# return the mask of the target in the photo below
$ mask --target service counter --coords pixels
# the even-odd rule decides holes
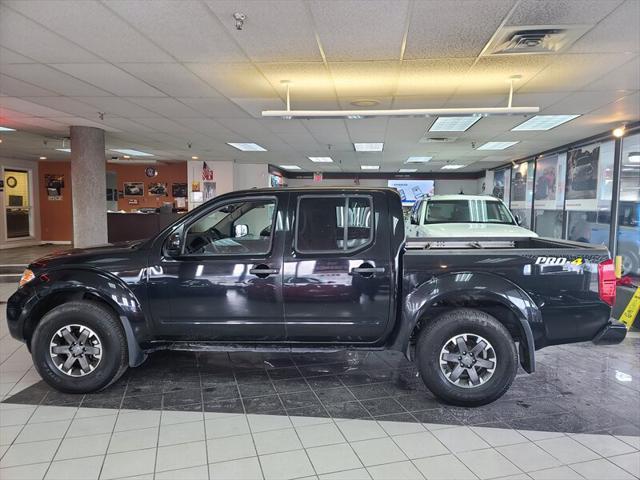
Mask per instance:
[[[108,212],[108,239],[109,243],[143,239],[149,238],[155,235],[168,225],[172,223],[180,217],[184,213],[130,213]]]

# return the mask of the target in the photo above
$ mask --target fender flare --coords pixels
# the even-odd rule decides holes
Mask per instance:
[[[420,285],[404,284],[402,290],[410,292],[406,297],[402,307],[400,327],[396,331],[392,349],[408,352],[410,338],[416,325],[429,309],[440,302],[447,301],[464,306],[465,302],[479,302],[488,301],[499,304],[509,309],[517,317],[521,340],[519,346],[520,360],[524,370],[531,374],[535,369],[535,341],[531,325],[542,325],[542,317],[539,308],[527,293],[511,281],[494,274],[481,272],[456,272],[433,277]]]
[[[144,363],[147,354],[142,350],[136,334],[146,331],[146,321],[139,301],[127,284],[117,277],[102,271],[84,268],[49,270],[46,274],[48,281],[40,283],[35,293],[26,303],[23,310],[23,338],[27,338],[26,331],[27,327],[30,323],[29,318],[34,310],[53,295],[73,296],[78,295],[94,297],[107,305],[114,311],[122,326],[126,337],[129,363],[130,368]]]

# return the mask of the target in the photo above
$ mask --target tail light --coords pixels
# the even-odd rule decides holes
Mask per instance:
[[[615,302],[616,296],[616,286],[617,282],[615,270],[615,264],[613,260],[609,259],[598,264],[598,287],[600,299],[612,307]]]

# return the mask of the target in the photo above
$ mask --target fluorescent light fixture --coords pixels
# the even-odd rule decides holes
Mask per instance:
[[[413,168],[401,168],[400,170],[399,168],[399,173],[412,173],[417,172],[417,169]]]
[[[354,144],[355,151],[360,152],[378,152],[383,151],[384,143],[354,143],[353,146]]]
[[[241,143],[227,142],[227,144],[239,150],[244,151],[252,151],[256,152],[258,151],[262,152],[267,150],[261,146],[255,143]]]
[[[7,127],[0,126],[0,131],[8,132],[12,131],[16,131],[15,129]]]
[[[511,129],[513,131],[545,131],[550,130],[560,125],[570,121],[580,116],[581,115],[537,115]]]
[[[157,160],[147,159],[131,159],[127,160],[123,159],[109,159],[106,163],[113,164],[125,164],[129,165],[140,164],[157,164]]]
[[[55,150],[57,151],[69,153],[71,152],[71,149],[69,148],[56,148]]]
[[[630,152],[627,157],[630,164],[631,163],[640,163],[640,152]]]
[[[155,156],[152,154],[132,149],[109,149],[112,151],[132,156],[137,156],[146,157]]]
[[[48,158],[45,156],[40,156],[39,159],[41,160],[45,160]]]
[[[477,115],[473,116],[451,117],[438,117],[432,125],[429,130],[431,132],[466,131],[483,117]]]
[[[503,150],[508,148],[520,142],[516,141],[510,142],[499,142],[491,141],[493,142],[488,142],[478,147],[477,146],[477,150]]]
[[[301,118],[305,119],[322,118],[333,118],[338,119],[343,118],[352,119],[376,117],[419,117],[442,116],[503,115],[534,114],[540,111],[540,107],[516,107],[508,106],[506,107],[492,107],[436,108],[403,109],[331,110],[268,110],[262,111],[262,117],[276,117],[284,119]]]
[[[191,157],[192,160],[198,160],[199,158],[199,157],[194,155],[194,156]]]
[[[379,170],[380,168],[380,166],[376,165],[361,165],[361,170]]]
[[[332,163],[333,161],[331,157],[315,157],[309,156],[308,159],[315,163]]]
[[[427,156],[412,156],[407,159],[405,163],[426,163],[430,161],[433,157]]]
[[[301,170],[301,167],[297,165],[279,165],[279,167],[285,170]]]
[[[456,164],[449,164],[445,165],[440,169],[445,170],[454,170],[462,168],[466,167],[464,166],[466,165]]]

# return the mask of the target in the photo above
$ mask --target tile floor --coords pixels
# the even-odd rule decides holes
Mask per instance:
[[[410,364],[397,355],[347,353],[327,357],[161,353],[153,355],[142,368],[131,370],[124,380],[102,395],[66,396],[45,387],[34,370],[26,348],[8,336],[3,311],[0,320],[0,479],[8,479],[283,479],[306,478],[335,479],[449,479],[453,478],[596,479],[640,479],[640,398],[637,378],[640,373],[640,339],[636,334],[617,347],[569,346],[540,351],[539,371],[533,376],[519,375],[507,397],[480,409],[461,409],[440,404],[425,391]],[[582,369],[571,369],[575,356],[585,356]],[[0,302],[14,289],[0,285]]]

